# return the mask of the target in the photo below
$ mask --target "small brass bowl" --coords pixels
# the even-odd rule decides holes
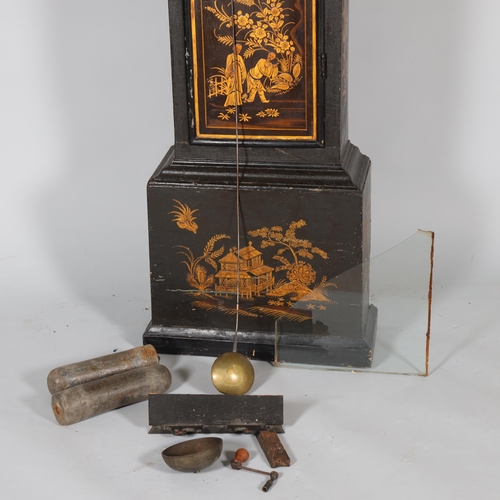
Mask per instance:
[[[211,437],[206,437],[187,441],[174,445],[166,449],[162,453],[162,458],[169,467],[180,472],[198,472],[212,465],[221,455],[223,442],[221,438]]]

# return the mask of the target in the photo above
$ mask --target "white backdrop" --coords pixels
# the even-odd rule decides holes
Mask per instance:
[[[3,375],[2,441],[9,450],[18,450],[18,439],[34,438],[41,431],[57,434],[43,380],[50,367],[140,344],[142,332],[149,319],[149,282],[146,204],[146,182],[173,141],[167,1],[163,0],[18,0],[3,3],[0,12],[0,162],[2,178],[0,185],[0,293],[5,347],[1,356]],[[475,421],[471,438],[484,444],[499,438],[496,387],[500,378],[494,353],[498,348],[495,312],[499,296],[500,204],[498,197],[499,165],[497,140],[500,136],[500,29],[500,3],[496,0],[351,0],[350,65],[350,140],[372,159],[372,247],[374,256],[400,242],[420,228],[436,231],[435,304],[434,374],[426,381],[430,389],[444,372],[453,384],[466,371],[476,378],[468,393],[441,387],[455,409],[473,393],[478,397],[464,423],[483,415],[485,420]],[[489,462],[469,481],[462,473],[463,490],[451,488],[452,472],[422,483],[420,471],[409,478],[422,486],[408,495],[407,485],[392,483],[393,498],[474,498],[478,482],[484,498],[499,498],[493,491],[489,466],[499,462],[495,450],[473,456],[477,464]],[[384,395],[385,407],[399,408],[401,396],[392,402],[389,395],[421,390],[399,377],[384,385],[384,376],[370,375],[368,386]],[[22,447],[13,458],[3,456],[0,477],[16,479],[6,490],[16,492],[23,477],[21,464],[31,449]],[[434,456],[435,464],[466,459],[470,452],[456,446],[459,428]],[[369,402],[370,393],[342,373],[346,401],[350,390],[361,390]],[[349,497],[350,488],[339,486],[345,498],[357,499],[367,492],[378,498],[368,486]],[[301,490],[307,470],[295,490],[299,498],[315,488]],[[430,427],[448,413],[444,410],[428,420]],[[33,485],[26,497],[45,498]],[[379,455],[368,455],[366,468],[380,460]],[[359,459],[347,454],[346,467]],[[374,474],[368,478],[372,485],[382,476]],[[415,436],[423,430],[413,421]],[[114,498],[108,491],[102,498]]]
[[[479,275],[483,278],[496,280],[498,275],[499,234],[497,230],[500,206],[496,189],[500,163],[495,150],[500,133],[499,65],[497,56],[500,46],[500,38],[496,25],[500,12],[500,3],[490,0],[422,0],[353,0],[351,6],[350,137],[371,156],[373,163],[373,241],[375,253],[389,243],[396,243],[403,235],[416,227],[435,230],[437,239],[436,270],[438,279],[453,280]]]

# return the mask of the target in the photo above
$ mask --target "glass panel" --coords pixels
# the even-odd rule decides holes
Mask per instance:
[[[428,375],[434,232],[418,231],[409,239],[371,260],[369,267],[371,293],[368,297],[364,275],[369,269],[366,263],[349,270],[298,301],[294,307],[313,320],[289,327],[277,320],[275,336],[275,365],[286,366],[329,369],[421,375]],[[372,337],[374,320],[377,324],[375,342]],[[308,351],[302,351],[300,347],[307,340]]]

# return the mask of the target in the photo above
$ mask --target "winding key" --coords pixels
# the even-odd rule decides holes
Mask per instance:
[[[235,453],[235,457],[231,461],[231,468],[235,470],[245,470],[265,475],[271,477],[265,484],[262,489],[265,492],[267,492],[278,478],[279,474],[275,471],[270,472],[266,472],[251,468],[241,465],[248,460],[249,454],[247,450],[243,448],[239,448]]]

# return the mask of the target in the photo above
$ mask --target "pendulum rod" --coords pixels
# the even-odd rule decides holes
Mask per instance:
[[[234,0],[231,0],[231,8],[233,40],[233,88],[228,90],[234,93],[235,119],[235,143],[236,165],[236,222],[237,228],[236,303],[236,311],[235,330],[232,351],[223,353],[216,359],[211,368],[211,376],[213,384],[220,393],[231,395],[245,395],[251,388],[254,381],[254,372],[252,364],[245,356],[237,352],[239,328],[240,304],[240,294],[241,286],[240,282],[241,266],[240,261],[241,241],[241,216],[240,193],[240,170],[239,147],[239,131],[238,124],[241,99],[240,90],[242,84],[239,69],[239,53],[236,41],[236,31],[234,20]]]
[[[236,167],[236,215],[237,237],[237,258],[236,281],[236,308],[235,329],[232,352],[237,352],[237,348],[239,327],[240,297],[240,254],[241,246],[240,242],[241,234],[240,215],[241,217],[240,200],[240,180],[239,147],[239,130],[238,126],[239,108],[239,82],[240,74],[238,68],[238,55],[236,49],[236,31],[234,17],[235,15],[234,0],[231,0],[231,7],[232,26],[233,36],[233,70],[235,113],[235,145]]]

